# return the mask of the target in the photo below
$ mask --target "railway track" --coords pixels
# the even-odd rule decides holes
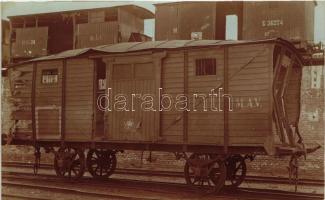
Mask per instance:
[[[87,177],[77,180],[73,180],[65,179],[65,181],[60,178],[53,175],[43,175],[43,174],[36,176],[30,173],[5,172],[2,176],[2,185],[7,186],[34,189],[39,189],[56,193],[73,194],[85,197],[100,199],[177,199],[180,197],[187,199],[196,199],[204,197],[206,199],[216,199],[216,194],[203,194],[198,191],[197,188],[192,188],[184,184],[171,183],[161,182],[143,181],[119,179],[97,180]],[[277,199],[282,200],[292,199],[297,200],[314,200],[323,199],[323,195],[319,194],[296,193],[283,191],[245,188],[238,188],[240,189],[232,190],[226,189],[220,194],[218,194],[217,199],[224,199],[230,200],[234,199],[239,200],[255,200],[260,199],[269,200],[273,200]],[[142,196],[135,196],[140,191],[146,195]],[[98,190],[98,188],[104,188],[104,190]],[[118,192],[113,193],[116,189]],[[4,193],[5,196],[9,194]]]
[[[147,175],[159,177],[181,178],[182,178],[183,180],[184,176],[183,172],[167,171],[155,171],[143,169],[125,168],[118,168],[120,169],[116,169],[115,174],[133,175],[137,175],[142,176]],[[255,176],[246,176],[245,181],[245,182],[264,183],[286,184],[290,184],[291,182],[288,178],[280,177],[275,177]],[[11,162],[2,162],[2,166],[7,167],[27,168],[31,168],[33,167],[33,163]],[[302,179],[297,183],[300,185],[321,186],[324,186],[324,182],[323,180]],[[53,169],[53,165],[51,164],[45,163],[47,164],[41,164],[41,168],[46,169]]]
[[[77,188],[66,187],[49,185],[47,184],[43,184],[41,183],[43,182],[38,180],[39,183],[34,182],[28,183],[23,183],[18,180],[22,180],[23,179],[19,179],[13,180],[16,178],[12,177],[10,177],[11,181],[5,180],[2,181],[2,186],[13,187],[28,189],[33,189],[46,191],[46,193],[53,193],[57,195],[59,193],[65,195],[67,194],[77,196],[81,196],[86,199],[111,199],[128,200],[132,199],[133,200],[151,200],[151,198],[139,197],[140,198],[135,197],[132,195],[125,195],[111,194],[100,192],[93,192],[89,190],[85,190]],[[29,199],[44,200],[48,200],[48,198],[46,197],[34,197],[36,196],[31,197],[28,195],[11,193],[11,194],[7,193],[3,193],[2,195],[3,197],[14,198]]]

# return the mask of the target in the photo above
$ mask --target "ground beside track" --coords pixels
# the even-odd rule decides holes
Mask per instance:
[[[78,185],[81,183],[75,182],[70,182],[65,179],[53,184],[58,185],[65,184],[70,187],[71,185],[78,188],[82,188],[100,193],[101,190],[109,193],[110,194],[128,196],[145,199],[169,199],[173,200],[180,199],[216,199],[221,200],[226,199],[233,200],[231,199],[243,200],[248,198],[244,196],[215,195],[211,197],[207,196],[202,197],[202,194],[196,194],[191,191],[182,191],[176,188],[166,188],[164,185],[160,190],[151,191],[153,184],[148,184],[144,187],[136,186],[139,184],[135,184],[136,187],[130,188],[126,186],[134,184],[133,180],[155,182],[163,182],[167,183],[170,182],[184,184],[184,180],[179,178],[150,176],[135,175],[127,174],[114,174],[111,180],[105,182],[105,184],[96,184],[96,186],[93,186],[93,181],[88,184]],[[66,194],[57,192],[57,194],[52,194],[43,189],[32,189],[24,187],[19,188],[18,186],[3,186],[3,192],[8,193],[13,193],[19,191],[19,193],[31,195],[38,198],[53,199],[85,199],[89,200],[96,199],[101,199],[101,197],[94,197],[90,195]],[[246,182],[241,186],[246,188],[271,189],[292,192],[294,191],[294,186],[286,184],[272,184],[268,183],[263,184],[259,183]],[[298,192],[324,194],[324,186],[318,186],[298,185]],[[9,172],[16,172],[28,174],[31,177],[32,169],[28,168],[2,167],[3,176],[3,180],[6,180],[5,175]],[[53,176],[55,172],[51,169],[39,169],[40,176],[47,175]],[[262,199],[266,199],[265,195],[250,197],[249,200]],[[103,197],[103,199],[122,199],[118,197]],[[86,181],[91,179],[90,175],[86,172],[85,177]],[[126,180],[116,185],[116,180],[122,180]],[[50,185],[47,181],[44,185]],[[12,199],[11,197],[7,197],[4,199]],[[279,199],[279,197],[275,197],[274,199]],[[273,199],[272,197],[267,199]],[[291,198],[296,200],[296,198]],[[109,186],[105,185],[110,184]]]

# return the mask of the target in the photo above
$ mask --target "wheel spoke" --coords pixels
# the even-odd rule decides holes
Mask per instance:
[[[116,159],[114,151],[104,150],[103,149],[97,150],[94,149],[89,151],[87,155],[87,162],[88,170],[91,175],[96,178],[106,178],[110,176],[112,174],[115,169],[116,165]]]
[[[246,168],[245,159],[239,155],[233,155],[228,158],[227,157],[227,162],[226,164],[228,169],[228,173],[227,178],[230,183],[230,185],[228,184],[229,186],[236,187],[240,185],[243,181],[246,175]]]
[[[101,155],[96,149],[95,154],[97,157],[97,158],[101,158]]]

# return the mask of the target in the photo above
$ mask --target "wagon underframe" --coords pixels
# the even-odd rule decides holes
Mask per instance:
[[[10,143],[13,145],[25,145],[36,146],[45,148],[54,147],[67,146],[84,149],[92,149],[90,148],[99,149],[126,150],[151,151],[176,152],[186,152],[203,153],[207,153],[224,154],[224,146],[212,145],[206,145],[184,144],[178,144],[156,143],[150,143],[132,142],[128,143],[124,142],[109,142],[105,141],[101,142],[77,141],[47,141],[49,140],[43,141],[23,140],[16,139]],[[243,154],[266,155],[267,153],[263,146],[230,146],[229,149],[228,154]]]

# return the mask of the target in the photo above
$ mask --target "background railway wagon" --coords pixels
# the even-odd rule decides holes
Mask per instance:
[[[280,144],[294,148],[296,144],[291,137],[293,133],[289,129],[289,124],[298,124],[300,110],[299,103],[301,72],[298,58],[292,46],[283,40],[271,40],[252,42],[203,41],[181,41],[130,43],[124,43],[88,49],[71,50],[54,55],[33,60],[10,68],[11,85],[13,97],[16,101],[16,109],[13,115],[16,121],[15,138],[23,141],[70,142],[79,142],[86,143],[85,148],[90,142],[101,144],[105,142],[116,145],[117,149],[139,149],[146,148],[167,151],[181,150],[185,147],[189,151],[232,151],[250,151],[261,150],[273,155]],[[135,111],[111,111],[103,112],[98,110],[97,99],[100,94],[108,93],[108,86],[112,92],[111,96],[122,93],[126,95],[127,108],[129,109],[132,94],[152,94],[154,99],[154,108],[159,109],[158,100],[162,94],[169,94],[174,103],[178,94],[188,95],[189,112],[180,111],[173,107],[167,111],[144,111],[140,108],[141,100],[135,100]],[[196,94],[208,95],[212,89],[222,89],[219,111],[205,110],[205,105],[211,104],[211,98],[191,98]],[[279,93],[284,88],[288,88],[284,100]],[[277,116],[274,122],[272,115],[274,111]],[[277,69],[282,72],[277,75],[273,75]],[[272,91],[272,85],[277,88],[277,92]]]
[[[222,40],[226,39],[226,19],[227,15],[236,15],[238,22],[238,29],[241,30],[242,22],[243,2],[176,2],[172,3],[165,3],[155,4],[156,8],[155,19],[155,39],[158,40],[188,40],[196,37],[197,39]],[[242,38],[240,30],[238,33],[238,39]]]
[[[289,40],[313,41],[314,27],[314,8],[317,4],[316,1],[289,1],[285,2],[267,1],[261,2],[194,2],[168,3],[156,4],[155,29],[155,36],[156,40],[174,39],[190,39],[194,37],[202,39],[217,39],[222,40],[226,39],[245,40],[266,39],[280,37]],[[233,35],[234,32],[238,35]]]
[[[243,9],[243,39],[262,39],[280,37],[290,40],[307,41],[314,41],[314,9],[317,4],[316,1],[297,1],[275,2],[266,1],[264,2],[244,2]],[[258,10],[260,12],[255,12]]]
[[[143,8],[132,5],[105,8],[91,9],[68,11],[52,13],[46,13],[16,16],[9,16],[11,28],[11,58],[16,62],[22,60],[61,52],[65,50],[97,46],[111,44],[133,40],[144,41],[150,39],[143,34],[144,28],[144,20],[149,19],[154,17],[153,13]],[[134,38],[134,34],[140,36]]]

